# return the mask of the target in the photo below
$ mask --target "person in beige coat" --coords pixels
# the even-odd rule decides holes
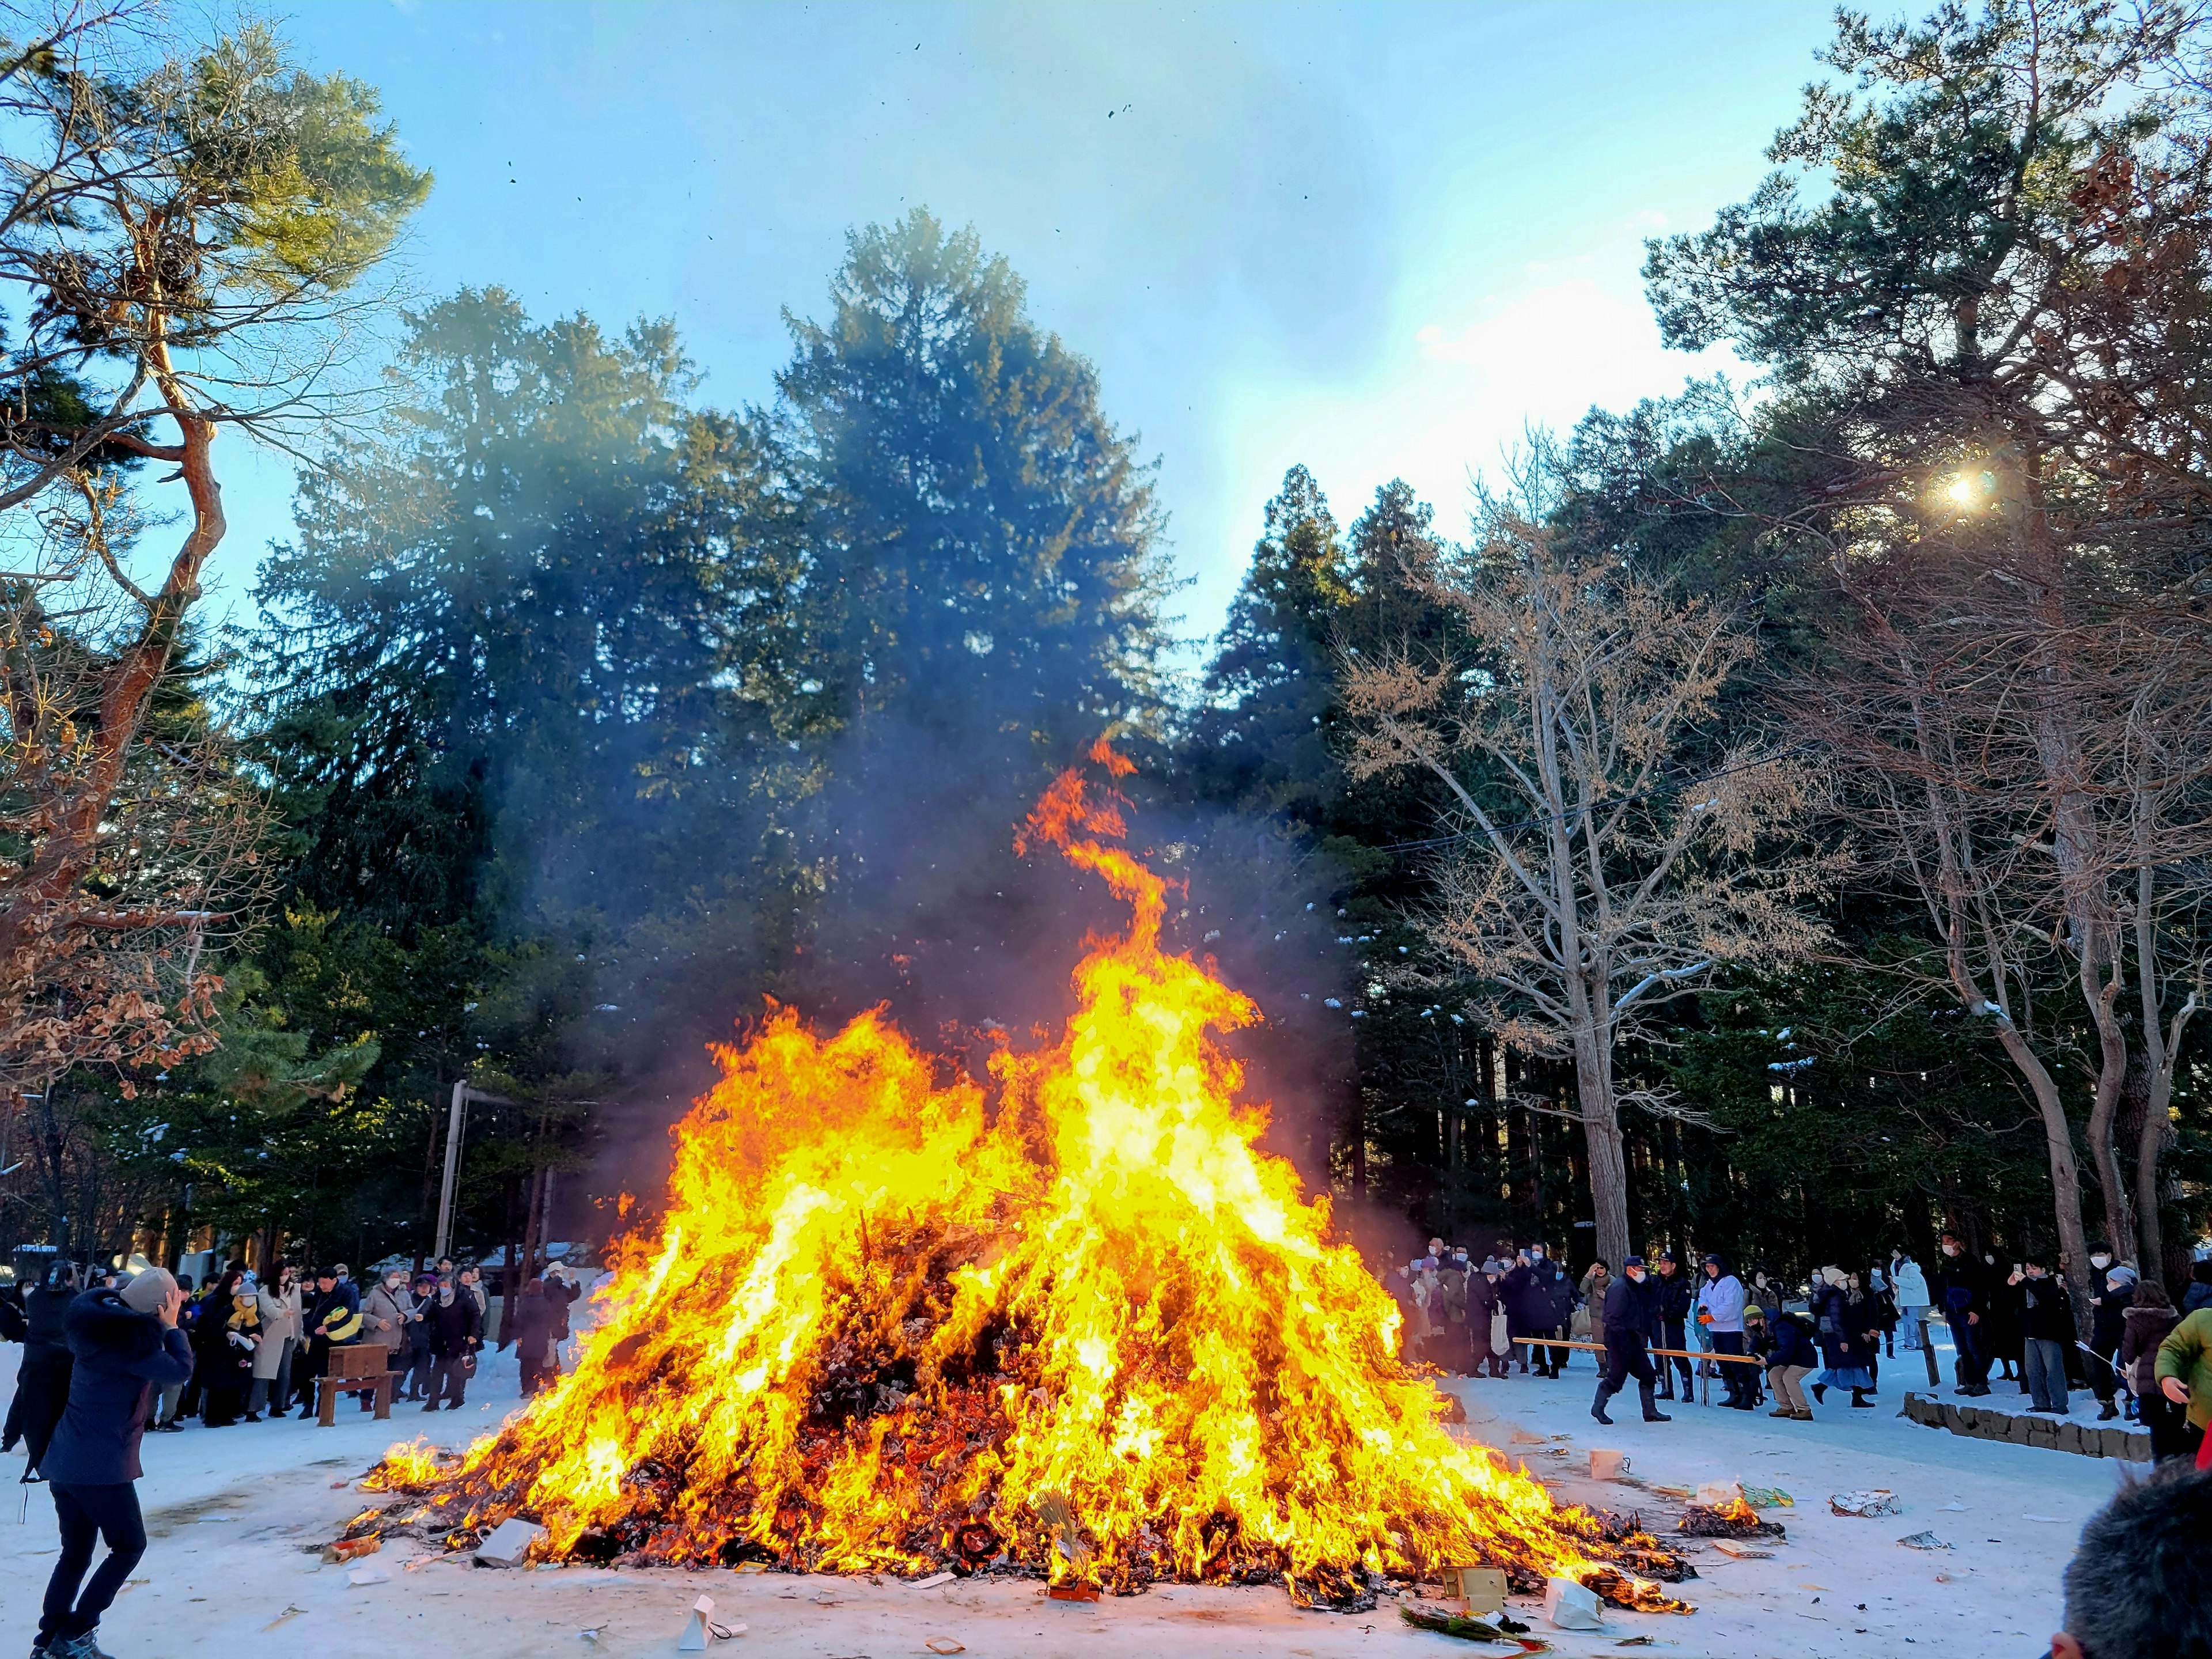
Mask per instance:
[[[386,1370],[398,1374],[405,1364],[405,1327],[413,1301],[406,1288],[406,1276],[403,1269],[392,1268],[368,1291],[362,1304],[362,1345],[380,1346],[386,1351]],[[364,1412],[374,1410],[375,1396],[365,1392],[358,1396]],[[403,1379],[396,1374],[392,1383],[395,1398],[403,1385]]]
[[[292,1356],[297,1346],[302,1308],[301,1295],[295,1274],[287,1267],[275,1284],[263,1283],[256,1290],[260,1338],[253,1356],[248,1413],[250,1418],[269,1407],[270,1421],[283,1416],[288,1401]]]

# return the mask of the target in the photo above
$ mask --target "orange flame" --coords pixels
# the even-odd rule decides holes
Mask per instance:
[[[875,1011],[823,1038],[781,1007],[744,1047],[716,1051],[724,1076],[678,1127],[665,1217],[629,1239],[574,1371],[444,1473],[415,1454],[384,1473],[388,1488],[432,1495],[441,1527],[479,1527],[522,1510],[548,1525],[550,1554],[696,1564],[768,1558],[822,1571],[971,1569],[995,1560],[1051,1578],[1127,1589],[1156,1578],[1285,1583],[1299,1599],[1346,1604],[1365,1592],[1364,1572],[1424,1573],[1464,1562],[1594,1577],[1607,1549],[1592,1516],[1556,1508],[1536,1481],[1443,1432],[1433,1386],[1397,1358],[1398,1312],[1287,1163],[1257,1149],[1265,1112],[1237,1106],[1242,1072],[1213,1039],[1256,1019],[1257,1007],[1191,959],[1159,950],[1167,884],[1122,848],[1120,805],[1071,769],[1045,793],[1016,845],[1050,844],[1133,907],[1127,934],[1097,941],[1075,973],[1077,1009],[1056,1047],[993,1057],[993,1089],[951,1079]],[[1101,744],[1091,759],[1117,776],[1130,764]]]

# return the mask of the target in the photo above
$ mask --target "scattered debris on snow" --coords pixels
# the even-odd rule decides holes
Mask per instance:
[[[1840,1492],[1832,1495],[1829,1500],[1831,1510],[1836,1515],[1869,1518],[1899,1515],[1901,1510],[1892,1490],[1884,1488]]]
[[[1953,1546],[1940,1540],[1932,1531],[1925,1530],[1900,1538],[1898,1541],[1901,1546],[1923,1551],[1950,1550]]]

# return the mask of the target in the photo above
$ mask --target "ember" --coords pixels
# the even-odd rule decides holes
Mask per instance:
[[[1573,1576],[1624,1607],[1687,1611],[1622,1568],[1671,1564],[1656,1540],[1567,1508],[1487,1449],[1450,1439],[1431,1383],[1397,1358],[1398,1313],[1286,1163],[1256,1150],[1264,1115],[1237,1103],[1241,1073],[1212,1036],[1253,1023],[1258,1010],[1197,962],[1159,950],[1166,884],[1122,848],[1118,800],[1071,770],[1045,794],[1018,845],[1051,844],[1133,908],[1127,935],[1095,943],[1076,973],[1077,1010],[1055,1048],[994,1056],[989,1088],[940,1069],[875,1012],[825,1039],[778,1008],[748,1045],[718,1054],[725,1076],[680,1124],[665,1217],[623,1242],[617,1278],[574,1371],[453,1467],[397,1448],[373,1483],[407,1498],[360,1528],[462,1540],[517,1515],[546,1526],[540,1558],[682,1565],[769,1561],[795,1571],[1010,1572],[1126,1595],[1157,1580],[1282,1584],[1304,1605],[1365,1608],[1384,1579],[1433,1576],[1443,1562],[1501,1566],[1518,1586]],[[1091,758],[1117,775],[1130,767],[1101,744]]]
[[[1764,1522],[1749,1503],[1741,1498],[1712,1507],[1693,1504],[1686,1506],[1677,1526],[1680,1532],[1694,1536],[1733,1538],[1765,1537],[1782,1538],[1787,1534],[1782,1523]]]

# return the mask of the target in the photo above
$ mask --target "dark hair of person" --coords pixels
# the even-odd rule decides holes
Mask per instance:
[[[2160,1475],[2122,1492],[2084,1526],[2075,1554],[2064,1572],[2065,1629],[2081,1646],[2087,1659],[2212,1659],[2212,1574],[2203,1570],[2204,1540],[2212,1537],[2212,1478],[2178,1462]]]
[[[2212,1284],[2212,1258],[2207,1258],[2195,1262],[2191,1271],[2191,1278],[2195,1282],[2202,1284]]]
[[[2142,1279],[2134,1288],[2133,1305],[2159,1309],[2172,1309],[2174,1305],[2170,1296],[2162,1285],[2150,1279]]]

